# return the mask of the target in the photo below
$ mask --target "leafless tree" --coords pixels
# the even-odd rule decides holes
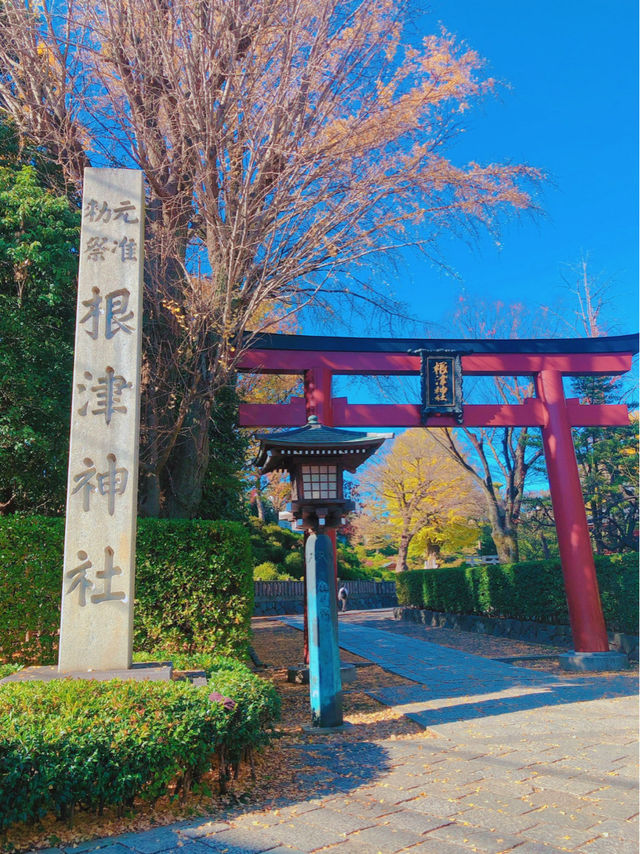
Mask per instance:
[[[478,428],[465,428],[432,431],[439,442],[462,468],[472,476],[484,495],[493,538],[501,562],[507,563],[519,560],[517,532],[521,514],[527,476],[544,453],[539,438],[526,427]],[[544,331],[549,335],[548,310],[542,306],[533,316],[522,304],[487,303],[467,300],[463,297],[460,301],[455,320],[457,328],[468,338],[505,338],[534,337]],[[534,395],[533,381],[526,377],[493,377],[479,392],[503,403],[523,403],[525,399]]]
[[[522,165],[455,165],[445,157],[446,144],[460,128],[466,110],[494,86],[482,76],[480,58],[444,32],[426,37],[418,48],[402,44],[406,0],[82,0],[5,0],[0,8],[0,108],[27,140],[45,147],[61,167],[70,186],[79,188],[86,165],[128,165],[143,169],[147,183],[147,257],[145,275],[145,358],[143,398],[142,510],[148,514],[191,515],[197,506],[208,457],[208,421],[217,390],[233,377],[234,366],[261,306],[268,300],[293,313],[310,302],[355,296],[378,305],[386,296],[346,278],[379,254],[412,242],[435,254],[440,234],[495,227],[498,214],[534,206],[526,184],[540,180],[539,171]]]

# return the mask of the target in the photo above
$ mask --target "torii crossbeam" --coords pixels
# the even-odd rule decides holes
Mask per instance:
[[[624,426],[630,422],[626,405],[582,404],[576,399],[565,399],[562,376],[621,375],[631,370],[633,355],[638,352],[638,335],[585,339],[413,339],[352,338],[269,334],[251,335],[249,347],[238,361],[239,372],[304,375],[304,395],[285,404],[241,404],[240,425],[246,427],[291,427],[304,425],[309,415],[315,414],[324,425],[336,427],[474,427],[527,426],[541,429],[575,649],[579,652],[600,653],[610,650],[600,601],[571,428],[589,426]],[[537,395],[521,404],[464,404],[460,418],[445,414],[424,415],[421,404],[352,404],[345,398],[332,398],[331,387],[333,375],[419,375],[422,364],[421,353],[458,353],[463,376],[532,376]]]

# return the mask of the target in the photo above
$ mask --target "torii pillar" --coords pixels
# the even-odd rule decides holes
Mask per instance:
[[[621,652],[609,651],[609,643],[602,609],[574,445],[563,387],[562,375],[559,371],[541,370],[535,377],[537,395],[544,402],[546,410],[546,423],[542,428],[542,435],[568,608],[575,650],[559,657],[565,669],[584,670],[618,669],[623,666],[626,658]]]

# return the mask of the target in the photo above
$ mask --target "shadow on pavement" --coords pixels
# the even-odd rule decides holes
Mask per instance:
[[[521,686],[515,681],[502,690],[517,689],[518,693],[510,696],[504,692],[497,696],[481,699],[476,688],[464,687],[448,690],[433,690],[428,686],[416,684],[377,690],[370,695],[380,702],[398,707],[399,711],[425,727],[546,708],[598,700],[637,695],[636,678],[617,677],[615,684],[573,683]],[[444,701],[436,707],[428,708],[439,700]],[[459,698],[462,702],[446,703]],[[467,702],[463,699],[469,695],[473,695]]]

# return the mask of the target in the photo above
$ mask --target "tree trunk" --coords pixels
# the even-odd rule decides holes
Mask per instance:
[[[436,568],[438,567],[441,551],[441,545],[434,543],[429,543],[426,548],[425,559],[425,568]]]
[[[548,544],[543,532],[541,530],[540,535],[540,540],[542,548],[543,553],[543,557],[546,561],[550,559],[550,553]]]
[[[500,563],[513,563],[519,561],[519,551],[517,537],[517,532],[509,523],[506,513],[500,508],[492,504],[488,503],[489,515],[492,532],[492,537],[494,541]]]
[[[596,497],[589,503],[589,508],[591,519],[591,535],[595,548],[596,555],[602,555],[605,553],[604,530],[604,523],[603,516],[600,505]]]
[[[395,569],[396,572],[404,572],[408,570],[407,559],[408,549],[412,536],[407,532],[403,532],[400,539]]]
[[[210,404],[199,401],[193,404],[187,420],[187,429],[175,444],[168,464],[163,473],[163,500],[162,515],[171,518],[192,518],[196,515],[202,498],[203,486],[209,459],[209,422]]]
[[[519,559],[519,552],[516,532],[510,531],[497,530],[492,524],[492,537],[494,541],[500,563],[516,563]]]
[[[152,518],[159,518],[161,511],[161,487],[158,469],[158,424],[155,395],[148,387],[141,406],[140,467],[138,494],[138,508],[140,516]]]
[[[258,473],[255,480],[255,501],[258,520],[264,523],[265,519],[264,505],[262,497],[262,490],[260,481],[261,477]]]
[[[141,472],[140,474],[139,495],[139,513],[141,517],[156,518],[160,517],[162,504],[161,497],[160,479],[156,471]]]

